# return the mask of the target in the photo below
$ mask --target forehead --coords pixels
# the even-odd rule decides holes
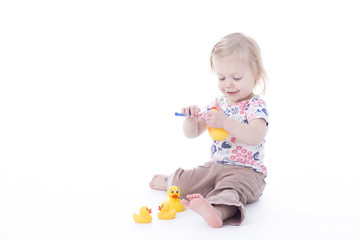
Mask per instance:
[[[213,61],[215,70],[216,73],[221,74],[231,74],[244,72],[250,70],[250,65],[247,57],[239,56],[229,55],[231,56],[221,57],[213,57]]]

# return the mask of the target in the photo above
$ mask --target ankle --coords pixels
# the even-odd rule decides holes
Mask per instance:
[[[214,208],[216,212],[223,221],[224,219],[223,218],[223,214],[221,210],[221,208],[219,208],[213,205]]]
[[[235,206],[221,205],[213,205],[214,209],[218,212],[222,220],[226,220],[226,219],[230,218],[235,215],[238,210],[239,209]]]

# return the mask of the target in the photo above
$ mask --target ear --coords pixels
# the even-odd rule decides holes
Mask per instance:
[[[255,81],[255,86],[257,84],[259,80],[261,75],[260,72],[257,72],[254,77]]]

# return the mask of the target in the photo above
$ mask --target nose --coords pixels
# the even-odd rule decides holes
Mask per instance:
[[[226,81],[225,84],[226,89],[227,88],[231,88],[235,86],[234,85],[232,79],[227,78],[225,81]]]

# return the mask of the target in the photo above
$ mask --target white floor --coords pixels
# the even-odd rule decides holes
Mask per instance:
[[[151,239],[166,239],[170,236],[175,239],[194,239],[197,237],[208,239],[216,239],[222,237],[229,239],[338,239],[359,239],[360,234],[356,230],[360,222],[358,218],[360,208],[356,205],[360,200],[359,196],[349,202],[345,203],[341,201],[339,195],[346,194],[351,190],[339,183],[334,186],[325,187],[327,183],[331,182],[335,183],[331,176],[324,176],[314,187],[309,181],[316,181],[316,177],[308,179],[309,182],[304,182],[278,179],[273,181],[269,180],[268,187],[263,196],[258,202],[248,205],[246,219],[240,227],[226,226],[221,229],[211,229],[203,220],[203,219],[189,210],[178,214],[175,220],[166,222],[158,220],[155,216],[151,226],[144,226],[132,223],[131,221],[126,224],[127,231],[124,232],[124,236],[139,238],[145,234],[152,235]],[[148,191],[144,194],[150,198],[153,207],[165,194],[161,192]],[[350,184],[355,178],[348,177],[342,184]],[[289,188],[291,184],[294,184],[294,188]],[[135,208],[134,204],[129,204]]]
[[[360,210],[358,203],[360,199],[351,194],[352,190],[349,186],[356,180],[356,176],[348,176],[340,182],[332,176],[323,176],[319,177],[309,176],[305,177],[297,176],[299,180],[295,181],[285,177],[274,177],[268,180],[268,186],[263,196],[258,202],[248,205],[246,218],[241,226],[226,226],[220,229],[212,229],[205,223],[203,219],[188,209],[178,214],[174,220],[159,220],[156,216],[158,211],[157,207],[166,194],[162,191],[151,190],[144,184],[141,188],[138,183],[136,188],[124,188],[112,186],[76,187],[56,185],[18,176],[14,178],[2,175],[0,215],[1,239],[11,240],[26,239],[140,239],[193,239],[198,238],[215,239],[220,236],[229,239],[327,239],[359,239],[358,227]],[[149,206],[152,210],[153,221],[149,224],[138,224],[133,221],[132,216],[143,205]],[[129,178],[129,182],[134,180]]]

